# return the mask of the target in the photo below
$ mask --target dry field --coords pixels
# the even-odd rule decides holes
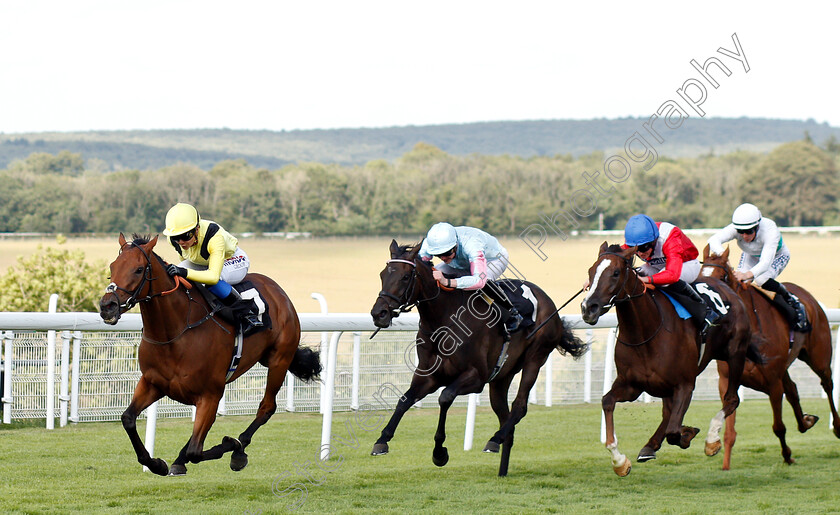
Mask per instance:
[[[299,312],[318,312],[320,306],[309,296],[313,292],[320,292],[327,298],[330,312],[368,312],[380,289],[379,274],[389,256],[388,249],[391,239],[384,237],[330,238],[303,240],[243,239],[239,242],[251,258],[251,270],[271,276],[280,283],[291,297]],[[549,239],[542,248],[548,258],[543,261],[518,238],[503,238],[502,242],[510,252],[512,263],[524,277],[543,287],[559,305],[580,289],[588,268],[595,260],[602,237],[583,237],[571,240]],[[785,234],[784,239],[792,253],[792,260],[781,277],[784,281],[795,282],[808,289],[828,308],[840,307],[840,275],[830,268],[831,256],[840,254],[840,236]],[[37,252],[38,245],[57,246],[55,239],[1,239],[0,244],[0,274],[16,263],[18,256],[27,256]],[[118,244],[115,236],[111,238],[71,238],[64,244],[67,248],[83,250],[88,258],[109,263],[117,256]],[[165,260],[176,260],[175,251],[162,241],[156,249]],[[578,302],[572,302],[562,312],[578,313]],[[691,236],[700,249],[705,244],[705,237]],[[740,254],[738,247],[731,243],[733,264]],[[411,239],[398,239],[398,243],[413,243]],[[620,237],[616,236],[609,242],[618,243]],[[103,271],[103,289],[107,281]]]

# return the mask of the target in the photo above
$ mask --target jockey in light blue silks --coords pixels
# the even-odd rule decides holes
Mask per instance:
[[[483,288],[488,281],[494,281],[499,279],[508,266],[509,256],[508,252],[495,237],[479,229],[465,226],[455,227],[448,223],[442,222],[432,226],[422,243],[419,253],[420,258],[428,262],[435,256],[443,262],[435,267],[434,278],[445,287],[468,290],[477,290]],[[522,321],[522,317],[506,296],[502,301],[511,313],[505,323],[509,332],[514,331]],[[502,288],[494,288],[495,293],[500,293]]]

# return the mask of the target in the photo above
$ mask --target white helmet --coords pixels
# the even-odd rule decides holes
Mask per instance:
[[[732,217],[732,222],[736,229],[749,229],[758,225],[761,218],[761,214],[759,210],[755,205],[748,203],[744,203],[736,208]]]
[[[449,251],[457,245],[457,235],[455,229],[451,224],[445,222],[441,222],[432,226],[428,232],[426,239],[428,252],[433,255],[439,255],[444,254]]]

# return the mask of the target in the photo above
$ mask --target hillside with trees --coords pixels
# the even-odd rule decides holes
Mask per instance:
[[[165,212],[178,201],[194,203],[202,214],[235,232],[310,232],[316,235],[385,235],[420,234],[438,220],[476,226],[497,234],[517,234],[551,214],[577,211],[576,229],[597,229],[601,212],[605,229],[622,228],[628,217],[641,211],[687,228],[725,226],[733,208],[743,201],[753,201],[781,225],[827,225],[840,223],[840,178],[837,165],[840,144],[831,138],[818,146],[810,138],[781,144],[768,153],[745,151],[677,158],[661,157],[648,171],[637,165],[620,183],[607,180],[603,171],[607,153],[595,152],[578,156],[455,155],[430,144],[420,143],[394,160],[377,159],[358,165],[312,162],[258,168],[243,159],[218,161],[208,172],[192,164],[178,164],[145,171],[133,169],[110,172],[88,167],[82,155],[63,150],[56,154],[34,153],[0,171],[0,232],[113,233],[156,233],[161,231]],[[609,194],[591,195],[594,206],[576,205],[576,193],[588,187],[583,174],[597,172],[599,188]]]
[[[570,155],[576,158],[595,152],[609,152],[622,148],[627,138],[637,131],[646,134],[643,125],[648,119],[627,117],[619,119],[521,121],[360,129],[274,131],[214,129],[192,130],[104,131],[0,135],[0,168],[37,152],[55,155],[63,150],[83,156],[87,168],[101,171],[152,170],[178,164],[189,164],[208,171],[220,161],[242,159],[255,168],[275,169],[291,163],[314,162],[351,166],[381,159],[393,161],[408,153],[419,143],[427,143],[453,156],[483,155],[488,156],[510,155],[525,158]],[[767,152],[783,143],[800,139],[807,133],[814,141],[823,142],[832,137],[840,139],[840,130],[814,121],[778,120],[745,118],[729,119],[703,119],[687,118],[677,130],[660,129],[664,141],[656,146],[660,154],[673,158],[696,157],[703,155],[722,155],[737,151]]]

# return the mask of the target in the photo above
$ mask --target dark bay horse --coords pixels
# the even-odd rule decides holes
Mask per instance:
[[[230,464],[232,470],[240,470],[248,464],[245,450],[257,429],[267,422],[276,409],[276,396],[289,370],[305,382],[317,376],[321,368],[318,354],[310,349],[299,346],[300,335],[299,321],[292,303],[279,285],[268,277],[256,274],[246,276],[258,289],[267,301],[273,328],[246,337],[239,366],[227,382],[235,380],[258,362],[268,368],[266,389],[255,419],[237,439],[225,436],[220,444],[204,451],[204,441],[215,419],[219,402],[224,392],[226,377],[234,351],[234,328],[213,316],[204,296],[193,294],[166,274],[164,261],[152,251],[158,240],[136,236],[130,243],[120,234],[120,254],[110,266],[111,282],[100,302],[100,315],[106,323],[115,324],[123,313],[139,303],[143,324],[142,339],[137,353],[141,375],[130,404],[122,416],[122,421],[140,463],[158,475],[185,475],[187,463],[221,458],[226,452],[233,452]],[[164,460],[150,456],[136,430],[136,418],[146,408],[164,396],[196,407],[194,429],[191,437],[169,469]]]
[[[737,391],[750,340],[749,323],[743,319],[745,308],[738,295],[722,282],[715,279],[705,279],[729,306],[729,313],[708,331],[705,346],[699,336],[699,331],[691,320],[680,320],[670,300],[656,290],[648,291],[632,267],[635,247],[624,250],[618,245],[608,246],[605,241],[600,248],[598,258],[589,270],[590,289],[581,305],[583,320],[593,325],[615,305],[619,327],[614,359],[617,375],[611,389],[601,400],[606,424],[606,447],[611,453],[614,471],[621,477],[630,473],[631,463],[618,449],[614,429],[613,414],[616,402],[634,401],[643,391],[662,399],[662,422],[639,454],[638,461],[653,459],[664,438],[671,444],[687,448],[699,429],[683,425],[683,418],[688,408],[695,385],[695,380],[712,359],[723,360],[729,364],[731,372],[723,403],[722,416],[727,417],[736,411],[739,401]]]
[[[420,324],[416,342],[418,363],[409,388],[400,399],[391,418],[373,447],[372,455],[387,454],[388,446],[403,415],[411,406],[440,387],[445,387],[439,398],[440,416],[434,439],[433,462],[438,466],[444,466],[450,457],[444,443],[446,413],[458,395],[480,392],[488,382],[491,406],[498,418],[500,427],[484,448],[484,452],[502,452],[499,471],[500,477],[507,474],[510,452],[513,445],[515,425],[526,415],[528,395],[536,380],[540,369],[554,349],[580,358],[589,348],[576,337],[560,317],[553,317],[528,340],[526,331],[514,333],[506,347],[499,309],[486,300],[481,292],[460,290],[443,291],[433,277],[431,264],[417,257],[421,245],[400,246],[393,240],[390,247],[391,258],[381,273],[382,289],[371,311],[375,325],[382,328],[390,326],[392,318],[416,305],[420,316]],[[538,300],[537,322],[552,317],[556,309],[551,299],[537,286],[525,281]],[[507,396],[513,377],[521,371],[522,375],[516,398],[509,410]],[[499,359],[506,353],[507,360]]]
[[[793,464],[794,460],[785,439],[786,429],[782,419],[782,397],[786,398],[793,409],[799,431],[804,433],[817,422],[818,416],[802,413],[797,387],[788,374],[788,367],[797,357],[804,362],[817,374],[826,393],[834,423],[834,433],[840,439],[840,419],[833,400],[833,384],[831,367],[832,347],[830,328],[825,313],[813,296],[805,290],[792,283],[784,283],[786,288],[800,299],[804,306],[813,329],[807,333],[791,332],[789,322],[765,295],[737,280],[729,263],[729,248],[725,249],[722,255],[710,255],[709,245],[704,248],[702,276],[722,279],[741,296],[746,307],[752,332],[763,334],[765,341],[761,346],[761,353],[767,358],[764,364],[747,362],[741,380],[743,386],[768,394],[773,414],[773,431],[779,439],[783,458],[786,463]],[[727,420],[725,437],[735,439],[734,416]],[[728,377],[728,369],[725,363],[718,362],[718,370],[721,383]],[[709,433],[719,432],[720,424],[713,423]]]

